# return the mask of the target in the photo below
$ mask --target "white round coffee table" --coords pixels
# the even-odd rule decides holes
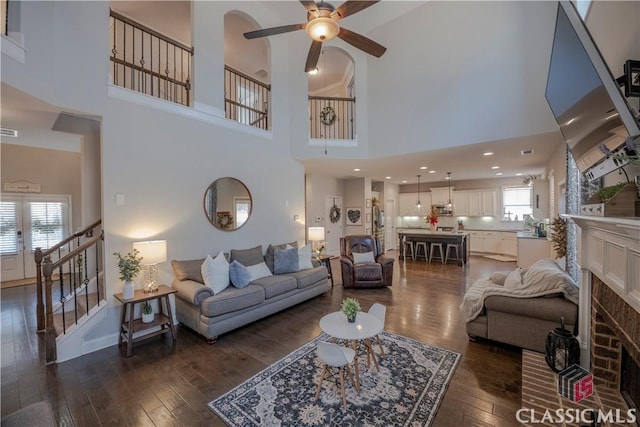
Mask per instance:
[[[378,363],[370,343],[370,338],[374,337],[382,331],[384,326],[382,321],[374,316],[364,312],[359,312],[354,323],[349,323],[345,314],[340,311],[328,314],[321,318],[319,325],[323,331],[334,338],[353,342],[352,343],[353,348],[356,353],[355,363],[356,384],[356,388],[359,393],[359,375],[357,346],[359,341],[363,340],[367,349],[367,360],[369,363],[369,355],[373,358],[376,367],[379,371]]]

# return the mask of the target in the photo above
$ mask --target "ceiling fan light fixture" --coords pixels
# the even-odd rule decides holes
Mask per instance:
[[[318,67],[315,67],[309,71],[308,72],[309,75],[317,75],[319,71]]]
[[[340,27],[336,21],[328,17],[318,17],[308,22],[306,29],[307,34],[314,40],[322,42],[330,40],[336,37],[340,31]]]

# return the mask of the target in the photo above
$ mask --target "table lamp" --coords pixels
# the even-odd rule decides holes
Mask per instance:
[[[142,262],[144,274],[144,291],[149,293],[158,290],[158,264],[167,260],[167,249],[166,240],[157,240],[153,241],[134,242],[133,248],[139,250],[139,255],[143,258]]]
[[[313,251],[317,252],[317,242],[323,241],[325,238],[325,227],[308,227],[308,240],[312,242],[312,247]],[[320,255],[320,253],[317,254]]]

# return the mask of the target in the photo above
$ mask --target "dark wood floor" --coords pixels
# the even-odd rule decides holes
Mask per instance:
[[[177,344],[171,347],[169,337],[159,337],[134,345],[134,356],[124,358],[115,346],[61,364],[45,367],[43,361],[43,338],[35,333],[35,286],[2,289],[1,296],[1,411],[3,416],[37,401],[48,400],[55,411],[60,426],[124,425],[139,426],[170,426],[225,425],[205,406],[209,402],[321,333],[318,323],[323,314],[338,310],[343,297],[356,297],[366,311],[375,301],[387,305],[386,330],[459,352],[463,356],[433,426],[516,426],[515,413],[520,406],[521,390],[521,350],[490,342],[468,342],[458,308],[466,285],[497,270],[513,270],[514,263],[495,261],[473,256],[468,267],[463,269],[454,265],[426,264],[422,261],[396,261],[393,287],[373,290],[343,289],[340,285],[339,264],[335,259],[332,263],[337,285],[321,296],[222,336],[215,345],[210,345],[187,329],[179,327]]]

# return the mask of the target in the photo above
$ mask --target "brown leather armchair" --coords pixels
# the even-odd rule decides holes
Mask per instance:
[[[388,257],[383,254],[379,238],[368,235],[353,235],[340,238],[341,264],[343,288],[357,287],[364,288],[392,286],[393,270],[394,258]],[[362,263],[354,264],[353,252],[358,253],[372,252],[375,262],[371,263]]]

